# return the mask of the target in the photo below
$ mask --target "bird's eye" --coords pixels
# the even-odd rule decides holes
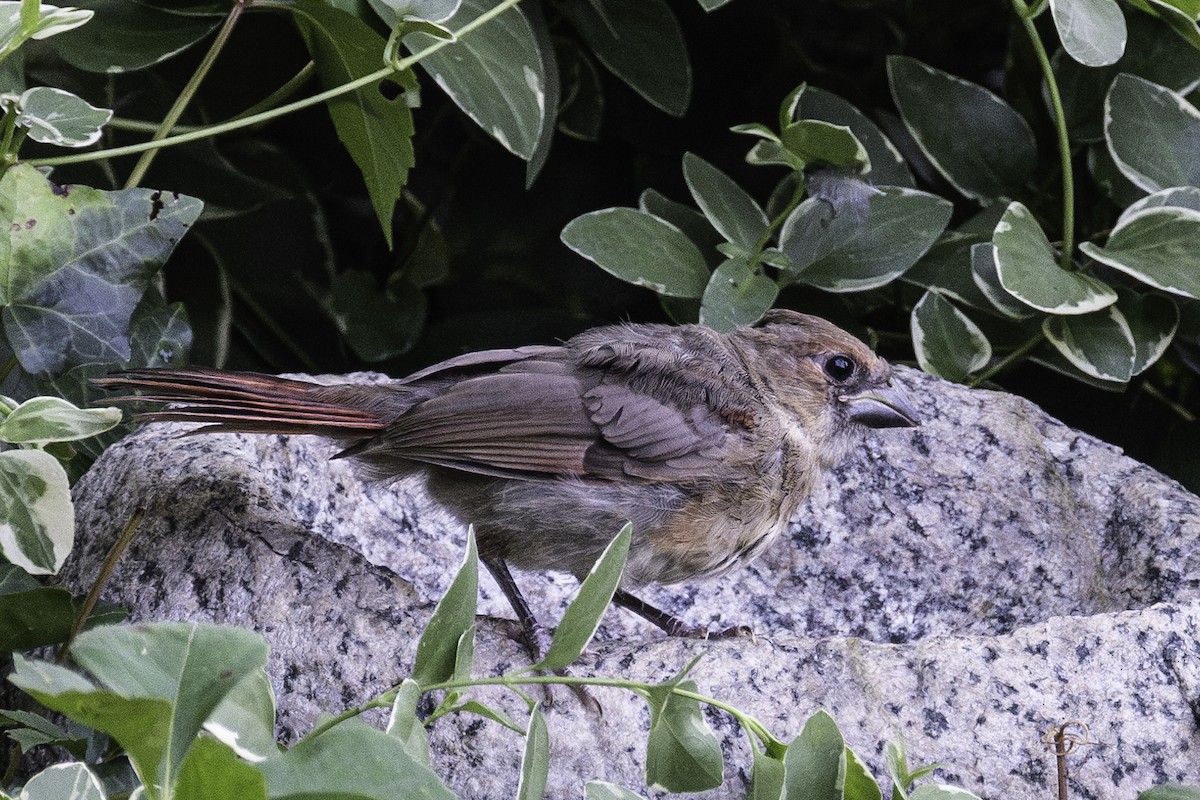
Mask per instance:
[[[857,365],[855,361],[849,357],[844,355],[839,354],[828,357],[824,364],[824,371],[833,381],[842,382],[848,380],[854,375]]]

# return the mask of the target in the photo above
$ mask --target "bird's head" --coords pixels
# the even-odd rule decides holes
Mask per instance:
[[[731,337],[754,379],[768,394],[768,399],[793,418],[808,432],[824,436],[830,443],[842,441],[855,425],[877,428],[916,426],[919,422],[917,414],[899,389],[892,385],[892,367],[857,338],[825,320],[793,311],[777,309],[768,312],[757,325],[737,329]]]

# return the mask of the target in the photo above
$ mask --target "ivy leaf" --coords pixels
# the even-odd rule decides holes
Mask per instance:
[[[78,364],[126,362],[130,357],[129,327],[132,315],[151,279],[203,208],[199,199],[141,188],[110,192],[79,186],[57,187],[31,166],[18,164],[5,171],[0,183],[0,301],[4,330],[24,370],[34,374],[58,374]]]
[[[693,153],[685,153],[683,160],[683,170],[685,178],[694,200],[715,229],[728,241],[737,245],[747,252],[753,251],[767,230],[768,221],[761,207],[744,189],[723,172]]]
[[[1002,99],[981,86],[928,66],[912,58],[896,55],[888,57],[887,68],[891,91],[904,123],[922,152],[952,185],[967,198],[982,201],[1014,196],[1021,190],[1036,166],[1036,143],[1028,122]]]

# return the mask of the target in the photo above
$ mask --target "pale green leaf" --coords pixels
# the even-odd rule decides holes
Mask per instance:
[[[1192,186],[1181,186],[1164,189],[1141,198],[1129,205],[1120,215],[1114,228],[1121,228],[1135,215],[1144,210],[1152,208],[1182,208],[1200,212],[1200,187]]]
[[[991,359],[992,349],[985,335],[974,322],[937,291],[927,291],[913,309],[911,317],[911,335],[918,362],[923,370],[955,382],[962,382],[970,375],[986,366]]]
[[[561,239],[571,249],[592,261],[609,273],[630,283],[648,288],[659,294],[675,297],[701,298],[708,283],[710,274],[705,258],[696,245],[679,228],[650,214],[629,208],[609,208],[585,214],[572,220],[562,231]]]
[[[865,148],[848,126],[812,119],[803,119],[786,126],[780,133],[780,145],[796,158],[795,162],[810,166],[822,164],[850,168],[859,173],[868,173],[871,168],[870,156]]]
[[[212,32],[221,23],[221,17],[176,14],[147,4],[120,0],[88,0],[88,10],[96,14],[88,23],[54,38],[51,44],[59,56],[72,66],[85,71],[103,73],[120,73],[140,70],[173,57],[195,44]]]
[[[45,87],[35,87],[25,91],[18,100],[17,124],[26,129],[30,139],[42,143],[70,147],[84,147],[99,141],[103,127],[112,118],[113,110],[94,107],[76,95],[60,89]]]
[[[1110,305],[1118,299],[1111,287],[1094,277],[1061,269],[1056,261],[1054,251],[1043,231],[1027,208],[1017,201],[1008,206],[993,235],[994,258],[1000,283],[1004,290],[1033,308],[1055,314],[1086,314]]]
[[[550,753],[549,733],[539,704],[534,704],[525,735],[525,743],[516,795],[517,800],[542,800],[546,791]]]
[[[438,604],[418,643],[412,677],[417,684],[426,685],[447,680],[455,675],[463,635],[474,630],[478,591],[478,556],[473,528],[468,534],[467,547],[463,562],[449,588]]]
[[[932,246],[949,221],[952,207],[948,201],[927,193],[901,187],[881,187],[882,191],[868,197],[862,208],[850,202],[838,208],[824,199],[810,198],[799,205],[783,224],[780,234],[780,249],[790,258],[791,266],[786,272],[787,278],[834,292],[859,291],[885,285],[906,271]]]
[[[754,749],[749,800],[780,800],[783,796],[785,776],[785,766],[782,760],[772,757],[762,750]]]
[[[683,172],[690,191],[694,200],[715,229],[728,241],[736,244],[748,252],[754,250],[767,230],[768,220],[760,205],[739,185],[727,175],[703,159],[691,153],[685,153],[683,160]]]
[[[1049,0],[1054,22],[1065,50],[1074,59],[1087,66],[1098,67],[1114,63],[1123,55],[1127,38],[1127,30],[1123,13],[1115,0]]]
[[[527,161],[532,158],[547,120],[547,80],[543,60],[531,25],[519,7],[506,12],[457,42],[421,58],[420,65],[465,113],[482,129],[507,149]],[[485,0],[462,0],[461,6],[444,24],[456,31],[492,8],[496,3]],[[434,43],[434,37],[415,32],[404,39],[405,46],[415,53]]]
[[[717,331],[728,332],[741,325],[750,325],[758,321],[774,304],[779,292],[779,285],[759,268],[750,268],[744,260],[728,259],[718,266],[711,277],[702,299],[699,321]]]
[[[400,740],[407,755],[417,763],[429,764],[429,752],[428,735],[423,723],[417,714],[417,705],[423,695],[421,688],[414,680],[406,678],[396,690],[396,696],[389,715],[386,732]]]
[[[909,800],[981,800],[978,796],[967,790],[957,787],[939,784],[924,784],[909,794]]]
[[[808,719],[801,733],[788,746],[785,756],[785,796],[790,800],[842,800],[846,769],[845,743],[837,725],[827,712],[819,711]]]
[[[1179,207],[1149,207],[1123,219],[1114,230],[1103,247],[1087,242],[1081,243],[1080,250],[1090,257],[1158,289],[1194,299],[1200,298],[1200,211]]]
[[[854,751],[847,747],[845,749],[846,767],[844,785],[844,800],[882,800],[882,791],[872,776],[868,767]]]
[[[1050,316],[1043,320],[1042,329],[1051,344],[1071,364],[1086,374],[1103,381],[1126,382],[1132,376],[1136,361],[1136,348],[1130,327],[1115,305],[1089,314],[1066,316]]]
[[[259,669],[250,672],[225,696],[205,721],[203,727],[206,732],[229,747],[239,757],[249,762],[256,763],[277,752],[275,729],[276,708],[273,687],[265,670]]]
[[[1178,784],[1163,784],[1143,791],[1138,795],[1137,800],[1200,800],[1200,786],[1189,786]]]
[[[643,796],[618,785],[607,782],[594,780],[586,783],[584,787],[584,800],[645,800]]]
[[[1135,344],[1135,356],[1132,375],[1140,374],[1160,358],[1170,345],[1179,327],[1180,311],[1175,302],[1169,298],[1156,294],[1139,295],[1126,291],[1121,294],[1116,306],[1128,324]]]
[[[107,800],[107,795],[98,777],[83,763],[75,762],[52,765],[33,776],[28,780],[18,796],[18,800]]]
[[[815,87],[806,87],[798,97],[792,112],[797,118],[819,120],[848,128],[866,152],[870,168],[869,177],[874,184],[914,187],[914,180],[903,157],[892,143],[868,117],[847,101],[835,94]]]
[[[62,398],[47,396],[26,400],[0,422],[0,440],[17,444],[46,444],[52,442],[74,441],[104,432],[120,423],[122,416],[120,409],[113,407],[81,409]]]
[[[989,241],[972,245],[970,251],[972,277],[977,288],[987,299],[993,308],[1005,316],[1015,320],[1027,319],[1035,315],[1035,310],[1007,292],[1001,284],[997,268],[994,247]]]
[[[1138,187],[1148,192],[1187,185],[1200,186],[1200,111],[1180,95],[1167,88],[1133,75],[1121,74],[1113,82],[1105,102],[1105,135],[1109,152],[1122,173]]]
[[[583,581],[578,592],[567,608],[554,634],[546,656],[534,667],[543,671],[561,670],[576,660],[593,637],[603,615],[620,583],[632,536],[632,525],[627,523],[609,544]]]
[[[41,450],[10,450],[0,454],[0,552],[10,562],[35,575],[56,574],[74,545],[74,512],[66,472],[56,458]]]
[[[241,759],[235,751],[222,742],[201,736],[190,747],[179,770],[178,779],[171,797],[179,800],[267,800],[266,782],[262,772]]]

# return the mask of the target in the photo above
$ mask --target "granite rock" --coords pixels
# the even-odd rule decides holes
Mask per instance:
[[[705,655],[693,675],[703,691],[756,715],[779,738],[789,740],[818,708],[834,714],[850,744],[878,775],[885,775],[884,743],[899,736],[915,762],[945,762],[937,777],[988,797],[1052,797],[1056,780],[1054,758],[1040,739],[1052,725],[1082,719],[1096,742],[1069,757],[1072,798],[1133,798],[1141,789],[1166,781],[1200,784],[1200,499],[1109,445],[1066,427],[1020,397],[973,391],[903,368],[898,375],[926,422],[919,428],[867,432],[852,459],[827,477],[782,540],[751,566],[718,580],[648,590],[643,597],[696,623],[753,626],[757,640],[672,640],[624,611],[612,610],[574,672],[663,681],[698,654]],[[281,738],[303,735],[318,715],[361,703],[403,677],[411,666],[417,637],[463,556],[465,525],[429,500],[417,479],[390,485],[363,484],[348,462],[327,460],[334,446],[317,438],[219,435],[181,436],[182,426],[156,424],[111,447],[76,487],[79,542],[64,578],[82,587],[134,507],[147,510],[141,532],[119,565],[105,599],[131,607],[134,619],[215,621],[254,628],[271,643],[269,670],[279,698]],[[584,711],[566,694],[548,713],[552,747],[550,797],[578,797],[583,781],[597,777],[646,792],[642,773],[648,713],[640,699],[617,690],[598,690],[603,719]],[[509,797],[517,782],[522,742],[513,732],[473,717],[441,719],[432,730],[435,769],[461,797]],[[482,575],[476,671],[496,675],[527,658],[509,636],[511,615],[494,583]],[[726,753],[726,783],[709,797],[742,796],[748,785],[750,759],[745,736],[723,712],[706,714]],[[526,574],[517,577],[543,620],[555,621],[575,585],[569,577]],[[521,719],[525,706],[496,689],[479,694]]]

